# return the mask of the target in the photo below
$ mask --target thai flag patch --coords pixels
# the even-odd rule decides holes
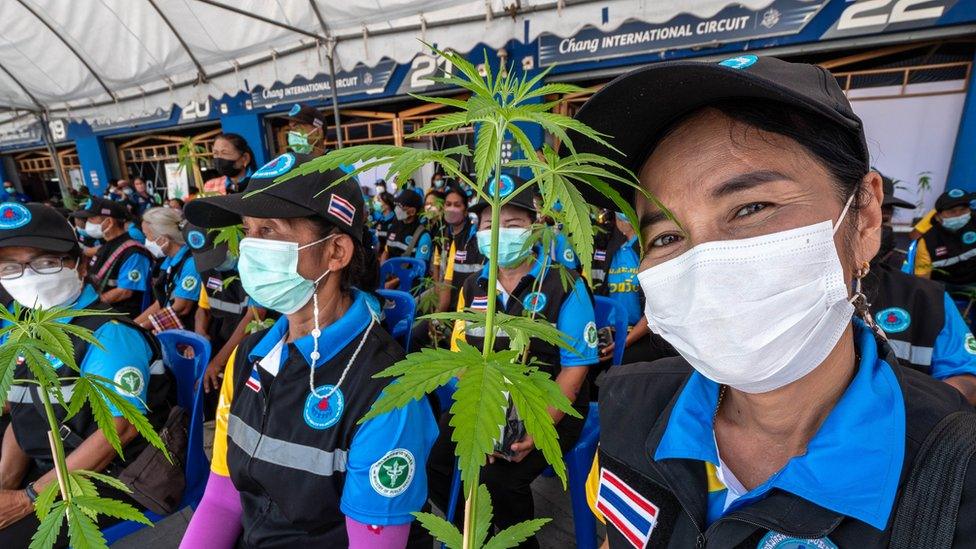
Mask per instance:
[[[604,250],[596,250],[594,253],[594,260],[597,261],[605,261],[606,259],[606,251]]]
[[[638,493],[614,474],[606,469],[601,469],[599,489],[596,503],[596,507],[605,517],[635,548],[642,549],[646,546],[656,524],[659,508]]]
[[[255,392],[261,392],[261,381],[260,376],[257,370],[257,364],[255,363],[250,374],[248,379],[246,382],[246,386],[250,389]]]
[[[330,200],[328,211],[329,214],[333,215],[350,226],[352,226],[355,213],[355,209],[351,203],[337,194],[332,194]]]
[[[458,250],[455,252],[455,256],[454,258],[455,262],[462,263],[466,261],[466,250]]]
[[[215,291],[220,291],[223,286],[223,282],[220,278],[212,277],[208,277],[206,285],[207,289]]]
[[[479,296],[473,298],[471,305],[471,309],[476,310],[487,310],[488,306],[488,296]]]

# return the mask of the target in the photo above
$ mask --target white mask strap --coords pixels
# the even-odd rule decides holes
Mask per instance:
[[[833,231],[834,236],[839,229],[849,210],[853,202],[854,198],[857,193],[857,189],[851,196],[850,196],[845,205],[837,221],[834,226]]]
[[[336,234],[331,234],[316,241],[298,247],[298,250],[302,250],[316,245],[326,241],[338,235]]]

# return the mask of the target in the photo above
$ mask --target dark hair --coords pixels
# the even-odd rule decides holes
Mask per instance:
[[[797,142],[815,159],[820,162],[833,179],[836,195],[841,203],[845,203],[855,191],[866,190],[860,185],[870,169],[867,162],[860,157],[859,151],[861,147],[855,135],[821,115],[773,101],[753,99],[738,99],[730,98],[710,104],[703,108],[713,108],[735,121],[763,131],[787,137]],[[685,122],[700,113],[700,109],[676,118],[661,134],[658,144]],[[858,192],[851,205],[849,218],[854,220],[862,202],[862,193]]]
[[[436,189],[432,189],[427,192],[424,198],[426,201],[426,198],[432,195],[437,199],[441,201],[445,200],[446,194],[440,190]]]
[[[449,195],[453,194],[457,194],[461,199],[461,201],[466,211],[468,207],[468,196],[459,186],[455,185],[451,185],[446,188],[443,198],[445,201]]]
[[[361,241],[357,242],[353,237],[353,254],[349,263],[341,273],[340,288],[342,292],[349,292],[352,287],[372,293],[379,287],[379,264],[377,256],[370,243],[372,238],[368,228],[364,226]],[[318,238],[323,238],[332,233],[337,228],[333,224],[318,216],[304,218],[311,222]]]
[[[228,141],[240,154],[249,154],[249,161],[246,167],[251,169],[253,171],[256,167],[255,155],[244,137],[235,133],[220,133],[214,140],[221,139]]]
[[[391,211],[395,208],[395,199],[394,195],[388,192],[383,192],[378,195],[380,200],[389,207]]]

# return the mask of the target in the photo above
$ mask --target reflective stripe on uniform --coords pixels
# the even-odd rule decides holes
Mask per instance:
[[[397,248],[397,249],[406,250],[408,246],[406,243],[400,241],[394,240],[392,241],[388,241],[387,244],[388,247]]]
[[[931,262],[931,267],[936,268],[954,265],[972,258],[976,256],[976,248],[973,248],[959,255],[941,260]]]
[[[160,375],[164,374],[166,370],[163,360],[159,359],[150,364],[149,371],[150,375]]]
[[[7,401],[11,403],[23,403],[25,404],[33,402],[32,396],[27,387],[16,385],[14,385],[9,388],[7,396]]]
[[[889,340],[888,342],[892,348],[895,354],[899,359],[909,361],[910,363],[922,366],[930,366],[932,362],[933,348],[929,347],[913,346],[909,342],[896,340]]]
[[[602,269],[591,269],[591,276],[594,281],[603,281],[606,277],[606,271]]]
[[[484,326],[474,326],[476,327],[466,328],[465,330],[465,334],[473,337],[484,338],[486,333],[486,330]],[[496,332],[496,337],[508,338],[510,336],[502,329],[498,329]]]
[[[333,451],[327,451],[263,435],[248,425],[240,418],[232,414],[228,418],[227,434],[230,439],[247,454],[257,459],[273,464],[322,476],[331,476],[336,472],[346,472],[347,451],[340,449]]]
[[[483,265],[475,264],[462,264],[454,263],[454,271],[458,273],[464,273],[468,274],[482,270],[484,267]]]
[[[211,297],[208,296],[208,301],[210,308],[233,314],[241,314],[244,310],[246,306],[246,301],[238,303],[230,302]]]

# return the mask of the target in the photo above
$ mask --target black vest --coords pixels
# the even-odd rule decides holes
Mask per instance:
[[[131,247],[122,252],[114,261],[108,269],[105,276],[100,280],[93,280],[117,249],[131,239],[126,231],[120,236],[103,244],[89,262],[88,271],[88,276],[95,288],[100,294],[118,287],[119,271],[128,258],[135,254],[140,254],[147,258],[152,265],[154,259],[151,254],[141,245]],[[140,292],[134,292],[132,296],[124,301],[113,304],[113,308],[134,318],[141,312],[143,296]]]
[[[931,229],[924,234],[923,238],[930,257],[932,269],[931,278],[948,284],[961,285],[976,284],[976,216],[956,232],[945,229],[938,221],[933,221]]]
[[[396,221],[396,217],[391,215],[389,219],[379,219],[374,224],[379,245],[381,250],[386,245],[389,234]]]
[[[402,359],[404,355],[400,346],[376,323],[339,389],[344,399],[343,412],[335,424],[322,429],[313,428],[305,417],[307,402],[312,402],[309,386],[309,363],[293,345],[287,345],[288,356],[275,378],[259,367],[261,383],[256,391],[247,383],[255,366],[247,356],[268,331],[249,335],[238,348],[234,365],[234,391],[228,421],[227,461],[232,481],[241,494],[244,532],[239,547],[281,548],[308,547],[346,547],[348,543],[344,516],[339,507],[345,479],[347,455],[358,428],[357,421],[362,418],[388,383],[389,379],[374,379],[373,375]],[[360,334],[329,361],[315,370],[314,386],[335,385],[360,341]]]
[[[902,365],[914,368],[926,374],[930,374],[935,342],[945,323],[944,288],[940,283],[906,274],[886,264],[873,264],[869,274],[863,280],[863,290],[870,304],[870,311],[876,322],[886,333],[889,343]]]
[[[787,492],[774,489],[763,499],[729,513],[706,528],[707,486],[705,466],[701,461],[682,459],[653,461],[652,457],[663,434],[676,401],[691,372],[690,366],[680,356],[647,363],[632,364],[610,369],[600,387],[600,415],[601,435],[599,457],[601,467],[613,473],[658,507],[657,522],[646,547],[653,548],[678,548],[753,549],[770,530],[802,539],[827,537],[840,548],[887,548],[892,520],[883,532],[865,523],[827,509]],[[904,483],[921,443],[940,420],[951,413],[972,409],[955,388],[913,370],[895,365],[893,369],[904,396],[906,416],[906,437],[905,456],[900,483]],[[956,547],[972,547],[976,530],[976,465],[970,464],[956,527]],[[608,527],[611,549],[631,547],[630,543],[615,527]],[[898,506],[903,485],[893,505]]]
[[[476,228],[469,217],[458,233],[451,237],[450,241],[454,246],[452,290],[451,305],[455,304],[465,282],[473,273],[479,273],[483,268],[485,260],[479,249],[476,234]],[[451,247],[447,244],[448,252]]]
[[[488,279],[477,275],[470,276],[463,285],[462,291],[466,309],[486,310],[488,296],[494,296],[497,301],[497,311],[514,316],[530,316],[530,312],[525,305],[538,301],[534,294],[539,293],[544,301],[542,308],[535,313],[535,318],[545,320],[556,325],[563,303],[570,294],[578,278],[574,271],[568,274],[573,280],[564,287],[560,269],[543,267],[541,285],[532,275],[526,275],[510,295],[506,307],[494,291],[489,293],[487,289]],[[561,371],[560,349],[555,345],[532,337],[529,346],[529,359],[537,361],[539,368],[555,379]],[[484,327],[469,327],[465,330],[465,342],[479,349],[484,349]],[[584,416],[588,408],[589,396],[589,383],[584,381],[573,407]],[[510,338],[502,331],[495,336],[494,351],[509,350]],[[559,425],[567,424],[576,418],[567,417]]]
[[[389,258],[399,257],[403,256],[412,243],[415,251],[421,237],[427,232],[426,228],[418,232],[418,228],[423,227],[418,216],[417,220],[408,224],[400,220],[396,220],[391,228],[387,238],[386,247]],[[409,257],[413,257],[413,252]]]
[[[239,323],[246,313],[248,297],[242,286],[239,274],[235,271],[220,272],[215,270],[200,272],[201,281],[209,303],[211,320],[209,327],[211,338],[226,341],[233,333]]]
[[[188,260],[192,258],[192,252],[187,248],[182,257],[174,263],[170,264],[167,270],[163,270],[161,267],[152,287],[154,297],[161,307],[165,307],[169,305],[173,298],[173,293],[182,279],[180,277],[183,266]],[[196,307],[194,306],[185,314],[179,318],[185,328],[192,329],[194,322],[194,315]]]
[[[20,447],[31,458],[42,472],[54,468],[47,434],[49,427],[36,385],[14,385],[8,394],[12,426]],[[147,418],[157,431],[162,427],[172,406],[176,403],[176,384],[172,374],[162,363],[162,357],[158,344],[152,336],[126,318],[117,316],[88,316],[72,318],[71,324],[94,331],[109,322],[120,322],[138,331],[149,345],[153,353],[150,363],[150,373],[147,395]],[[67,410],[60,406],[56,400],[52,399],[52,404],[59,422],[71,431],[63,429],[61,433],[66,454],[74,450],[78,442],[86,438],[98,429],[90,405],[86,403],[79,412],[66,421]],[[69,336],[72,340],[76,364],[80,367],[89,349],[89,343],[74,336]],[[124,454],[130,461],[144,449],[147,443],[140,435],[124,447]],[[25,362],[19,362],[15,368],[15,378],[36,379]],[[57,370],[58,377],[75,377],[79,373],[63,363]],[[61,390],[66,400],[70,399],[75,383],[71,381],[62,382]],[[113,311],[108,305],[96,301],[89,309]],[[104,341],[106,348],[125,343]],[[121,466],[121,457],[112,462]]]

